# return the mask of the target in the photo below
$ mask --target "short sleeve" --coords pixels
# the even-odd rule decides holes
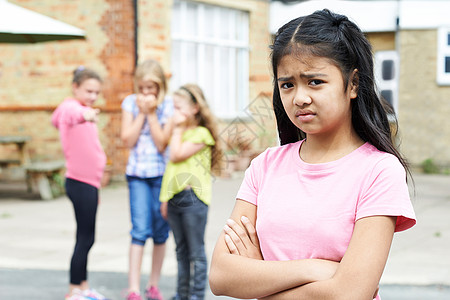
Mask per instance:
[[[260,183],[262,179],[260,177],[262,173],[262,165],[263,159],[266,154],[267,150],[266,150],[251,161],[250,165],[245,172],[245,175],[237,194],[236,198],[239,199],[244,200],[254,205],[258,205],[257,201],[260,188]]]
[[[136,95],[134,94],[132,95],[130,95],[125,98],[122,103],[121,106],[123,110],[128,112],[133,113],[135,105],[136,97]]]
[[[373,169],[372,173],[368,180],[367,187],[364,191],[358,203],[357,208],[356,219],[360,219],[365,217],[378,215],[395,216],[397,217],[395,232],[408,229],[416,224],[416,219],[412,204],[410,200],[406,178],[405,170],[396,157],[389,155],[378,162]]]
[[[83,115],[85,111],[89,109],[88,107],[84,107],[75,100],[71,101],[65,100],[61,105],[58,111],[55,115],[55,122],[59,123],[58,126],[64,124],[70,126],[77,124],[84,123],[85,120]]]
[[[200,126],[194,130],[188,133],[184,138],[185,141],[188,141],[193,143],[204,144],[210,146],[211,146],[215,145],[215,141],[210,132],[206,127]]]

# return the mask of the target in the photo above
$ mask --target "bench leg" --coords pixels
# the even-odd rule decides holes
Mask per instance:
[[[27,192],[30,193],[33,191],[33,187],[32,182],[33,178],[32,174],[29,174],[31,173],[27,171],[26,174],[26,178]]]
[[[53,199],[53,195],[49,180],[46,174],[39,174],[36,179],[37,183],[37,185],[40,195],[43,200],[49,200]]]

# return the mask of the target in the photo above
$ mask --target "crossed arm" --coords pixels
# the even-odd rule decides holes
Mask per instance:
[[[259,251],[259,243],[254,229],[256,221],[256,206],[242,200],[238,200],[227,224],[216,245],[212,258],[210,274],[210,287],[214,294],[247,299],[253,298],[274,299],[373,299],[386,262],[393,236],[396,217],[379,216],[364,218],[357,221],[348,249],[340,263],[325,260],[313,259],[307,259],[287,261],[264,261]]]

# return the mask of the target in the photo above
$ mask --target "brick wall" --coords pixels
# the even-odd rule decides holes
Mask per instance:
[[[114,163],[113,167],[116,173],[123,172],[127,154],[120,141],[120,104],[123,98],[132,91],[132,75],[134,68],[134,13],[132,1],[109,0],[101,1],[63,1],[39,0],[33,1],[18,0],[10,2],[81,28],[86,31],[86,40],[61,41],[29,45],[16,45],[0,44],[0,57],[9,57],[0,64],[0,126],[2,135],[30,135],[32,139],[28,146],[32,161],[63,156],[57,132],[50,124],[51,112],[64,98],[71,95],[70,84],[73,70],[80,65],[85,65],[99,72],[104,81],[102,94],[96,104],[102,111],[99,126],[100,139],[110,162]]]
[[[400,65],[399,106],[399,122],[402,136],[401,149],[412,163],[416,165],[422,163],[425,159],[432,158],[436,163],[449,166],[450,162],[450,118],[450,86],[437,86],[436,79],[437,30],[417,30],[415,31],[401,31],[399,37],[400,47],[399,51],[401,59]]]
[[[395,50],[396,46],[395,45],[395,32],[376,32],[374,33],[369,33],[368,32],[367,37],[372,46],[373,52],[381,51],[394,50]]]
[[[114,174],[119,175],[123,174],[128,153],[120,141],[121,103],[125,96],[133,92],[132,76],[135,64],[135,37],[133,1],[105,0],[56,1],[52,0],[11,0],[10,2],[83,29],[86,33],[86,40],[63,41],[29,45],[16,45],[0,44],[0,57],[8,58],[0,61],[0,126],[2,135],[30,135],[32,139],[28,146],[32,160],[62,157],[62,153],[57,132],[50,124],[51,113],[64,98],[71,95],[70,84],[73,70],[80,65],[88,66],[98,71],[104,79],[102,94],[96,104],[102,112],[99,124],[100,139],[113,169]],[[249,12],[250,20],[250,42],[251,46],[249,70],[250,90],[249,104],[254,109],[259,106],[270,107],[271,79],[269,63],[269,51],[270,37],[268,29],[269,5],[268,1],[256,0],[205,0],[201,2],[245,10]],[[138,0],[138,61],[150,58],[160,61],[169,78],[172,71],[170,63],[171,40],[170,35],[172,0]],[[263,139],[254,142],[257,148],[265,148],[266,144],[259,141],[265,140],[272,144],[273,140],[269,135],[276,135],[274,118],[266,118],[264,124],[254,119],[247,120],[247,125],[255,132],[264,135]],[[230,122],[220,122],[224,129]],[[11,147],[1,151],[12,152]]]

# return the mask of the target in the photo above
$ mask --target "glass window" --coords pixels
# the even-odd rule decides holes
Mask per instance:
[[[186,83],[197,83],[203,90],[209,104],[216,116],[223,118],[233,118],[243,113],[248,102],[249,88],[249,17],[247,12],[229,8],[201,3],[179,0],[174,0],[172,26],[171,91]]]
[[[450,28],[438,28],[438,39],[437,70],[437,83],[440,85],[450,85]]]
[[[398,88],[399,74],[398,70],[399,66],[399,54],[395,51],[379,51],[375,53],[375,75],[380,96],[386,100],[393,109],[397,115],[398,109]]]
[[[390,80],[394,78],[394,61],[392,60],[384,60],[382,63],[382,76],[383,80]]]

